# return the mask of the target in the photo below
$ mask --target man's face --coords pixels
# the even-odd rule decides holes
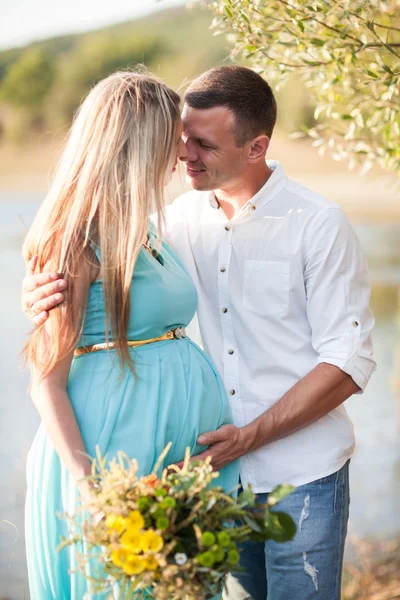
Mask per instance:
[[[183,126],[183,139],[186,144],[187,156],[181,160],[186,163],[186,176],[193,188],[200,191],[221,189],[229,191],[240,184],[240,180],[246,166],[245,153],[247,146],[241,147],[236,147],[235,130],[235,119],[230,109],[223,107],[216,107],[208,109],[197,109],[189,107],[185,104],[182,112]]]

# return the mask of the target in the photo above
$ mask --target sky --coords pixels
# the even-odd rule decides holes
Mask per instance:
[[[185,0],[0,0],[0,50],[21,45],[41,39],[69,33],[76,33],[99,28],[116,23],[132,19],[159,9],[185,4]]]

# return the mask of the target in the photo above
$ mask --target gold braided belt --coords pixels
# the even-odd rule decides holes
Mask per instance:
[[[137,347],[160,341],[185,338],[187,337],[187,335],[184,327],[177,327],[158,337],[152,338],[145,340],[139,340],[127,341],[128,347]],[[112,342],[105,342],[97,344],[75,348],[74,356],[81,356],[89,353],[106,350],[114,349],[119,345]]]

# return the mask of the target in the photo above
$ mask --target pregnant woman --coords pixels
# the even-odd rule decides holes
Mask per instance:
[[[74,512],[79,497],[90,499],[90,485],[82,479],[89,475],[96,445],[109,460],[121,450],[139,461],[141,474],[149,473],[168,442],[173,442],[165,464],[181,461],[188,445],[194,455],[204,449],[196,446],[197,435],[232,421],[222,383],[207,355],[185,336],[184,328],[191,320],[197,308],[196,288],[179,260],[159,235],[163,218],[163,190],[180,158],[187,152],[182,139],[178,95],[155,78],[131,72],[119,72],[98,83],[84,101],[76,117],[49,194],[40,209],[24,245],[25,260],[33,260],[36,272],[52,269],[63,273],[69,282],[67,302],[52,311],[48,320],[31,334],[24,351],[32,371],[31,394],[42,420],[29,454],[27,467],[26,536],[29,579],[31,600],[77,600],[106,597],[92,593],[85,577],[74,570],[77,562],[73,547],[55,552],[62,536],[68,535],[66,523],[56,515]],[[222,469],[218,482],[228,492],[236,487],[239,475],[236,463]],[[150,224],[149,215],[155,211],[158,216],[157,227]]]

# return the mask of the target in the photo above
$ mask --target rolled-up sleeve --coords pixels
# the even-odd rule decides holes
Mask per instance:
[[[327,208],[312,217],[306,227],[303,242],[303,258],[305,287],[307,299],[307,313],[312,333],[312,345],[318,355],[318,362],[335,365],[352,377],[357,386],[363,391],[376,367],[373,357],[373,350],[371,334],[375,321],[369,306],[370,294],[370,287],[367,262],[359,241],[346,216],[339,208]]]

